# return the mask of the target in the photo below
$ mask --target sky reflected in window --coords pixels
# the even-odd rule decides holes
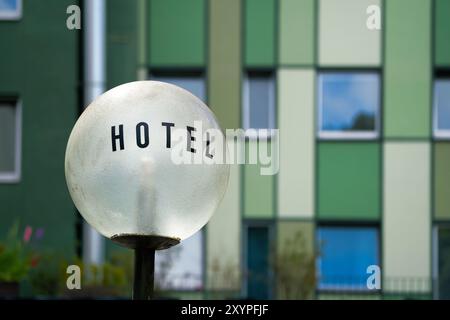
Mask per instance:
[[[366,289],[367,277],[367,267],[371,265],[379,265],[378,251],[378,233],[376,228],[364,227],[347,228],[343,227],[323,227],[319,229],[318,238],[321,249],[318,266],[320,273],[319,288],[324,289],[334,287],[351,286]]]
[[[437,80],[435,86],[435,98],[436,108],[435,112],[437,112],[437,128],[435,129],[442,130],[450,130],[450,80]]]
[[[320,129],[323,131],[376,131],[377,127],[376,123],[379,111],[379,75],[372,73],[322,73],[319,78],[319,101]]]
[[[0,0],[0,11],[13,11],[17,10],[18,3],[16,2],[19,0]]]
[[[205,102],[206,98],[205,85],[204,80],[202,76],[182,76],[184,75],[176,76],[154,75],[150,78],[152,80],[170,83],[180,87],[190,92],[196,96],[200,99]]]
[[[248,75],[248,82],[246,95],[248,100],[244,108],[248,108],[246,117],[248,118],[245,124],[245,128],[264,129],[270,129],[274,128],[274,119],[275,115],[274,104],[275,106],[274,97],[274,79],[271,73],[263,72],[259,73],[257,72],[253,72]]]

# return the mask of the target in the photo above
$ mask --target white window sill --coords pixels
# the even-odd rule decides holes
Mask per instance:
[[[440,140],[450,140],[450,130],[434,130],[433,135],[435,139]]]
[[[336,132],[332,131],[319,131],[318,133],[318,137],[319,139],[328,140],[374,140],[378,138],[379,137],[379,133],[374,131],[370,132],[358,131],[347,132],[339,131]]]
[[[7,183],[19,183],[21,180],[20,174],[18,173],[12,173],[0,172],[0,184]]]
[[[245,137],[251,140],[255,140],[260,139],[268,140],[272,139],[275,135],[275,133],[277,129],[258,129],[248,128],[243,130],[245,130]]]

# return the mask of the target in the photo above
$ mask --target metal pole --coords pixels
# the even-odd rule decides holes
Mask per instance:
[[[137,247],[135,250],[134,281],[133,292],[133,300],[150,300],[153,298],[154,284],[154,270],[155,254],[155,250],[147,248]]]
[[[91,0],[83,2],[83,12],[84,60],[84,106],[88,105],[98,96],[102,94],[105,90],[106,60],[106,46],[105,42],[106,28],[106,5],[105,0]],[[83,222],[83,260],[87,265],[96,264],[101,264],[104,259],[104,238],[85,221]]]

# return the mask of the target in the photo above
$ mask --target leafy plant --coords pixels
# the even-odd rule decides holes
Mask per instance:
[[[212,259],[207,272],[207,285],[206,292],[208,299],[235,299],[239,297],[241,283],[244,276],[240,271],[239,265],[225,259],[221,259],[215,255]]]
[[[60,283],[63,284],[61,292],[63,296],[79,298],[118,297],[129,297],[131,294],[131,290],[133,275],[133,260],[131,254],[127,252],[116,252],[107,262],[100,264],[87,265],[78,257],[71,263],[65,262],[61,276]],[[69,264],[74,264],[80,267],[82,277],[81,290],[69,290],[65,287],[67,276],[65,270]]]
[[[106,263],[99,264],[87,265],[78,257],[74,257],[70,259],[57,254],[49,253],[42,255],[39,266],[30,272],[30,282],[32,286],[34,294],[48,296],[59,296],[71,298],[90,298],[113,297],[130,297],[133,280],[133,261],[131,252],[115,252]],[[80,268],[81,274],[81,290],[69,290],[65,284],[69,275],[66,271],[69,265],[76,265]]]
[[[239,273],[239,267],[234,264],[227,262],[222,261],[216,256],[212,261],[209,272],[209,277],[208,277],[211,288],[219,288],[225,290],[232,290],[240,286],[241,277]]]
[[[287,239],[284,243],[282,250],[276,254],[274,261],[274,268],[278,291],[278,298],[285,299],[312,299],[316,285],[316,270],[315,265],[318,252],[307,248],[306,242],[301,232],[297,232],[293,237]]]
[[[68,264],[63,257],[48,252],[41,255],[39,266],[30,270],[29,277],[30,282],[34,294],[48,296],[57,296],[65,284],[65,267]]]
[[[22,280],[26,277],[31,266],[32,257],[26,249],[24,243],[20,239],[18,235],[19,229],[19,224],[16,222],[9,231],[6,240],[2,243],[0,243],[0,282],[18,282]]]

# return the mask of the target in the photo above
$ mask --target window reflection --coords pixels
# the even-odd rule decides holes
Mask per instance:
[[[338,133],[342,134],[351,133],[369,133],[376,134],[378,129],[379,105],[379,78],[377,74],[373,73],[350,73],[346,72],[336,73],[328,73],[322,73],[319,77],[319,130],[325,137],[327,133]]]
[[[434,110],[435,114],[434,129],[436,136],[445,136],[450,137],[450,79],[443,80],[436,80],[435,84],[434,99],[435,108]]]
[[[319,289],[327,289],[329,290],[350,288],[367,290],[367,267],[373,265],[379,265],[378,232],[376,228],[372,227],[323,227],[319,229],[318,236],[319,244],[321,253],[318,260],[319,280]]]
[[[181,73],[177,74],[167,73],[156,73],[151,76],[151,80],[165,82],[176,85],[190,92],[196,96],[200,99],[205,102],[206,97],[205,90],[205,82],[203,77],[201,73],[190,72],[185,74]]]
[[[268,71],[252,71],[247,73],[247,78],[245,82],[243,111],[244,127],[246,129],[250,128],[255,129],[273,129],[275,126],[275,95],[274,90],[275,86],[274,82],[275,82],[272,72]]]

